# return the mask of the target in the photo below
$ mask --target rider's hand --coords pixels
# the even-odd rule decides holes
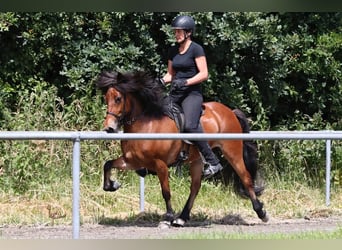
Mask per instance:
[[[176,79],[172,81],[172,88],[174,88],[176,90],[181,90],[186,86],[187,80],[183,79]]]

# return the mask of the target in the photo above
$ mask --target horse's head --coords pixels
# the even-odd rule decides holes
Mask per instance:
[[[104,130],[111,133],[118,132],[126,114],[128,110],[127,110],[129,105],[126,102],[126,95],[121,92],[118,84],[121,80],[121,74],[116,72],[102,72],[98,78],[96,82],[98,88],[102,90],[107,107],[106,117],[104,123]]]
[[[152,80],[149,75],[143,72],[128,73],[124,74],[116,72],[102,72],[96,81],[97,87],[101,89],[104,95],[107,106],[107,114],[104,123],[104,130],[108,132],[118,132],[121,125],[133,125],[134,122],[142,118],[143,116],[147,117],[161,117],[163,114],[163,94],[161,86],[157,82]]]
[[[123,121],[127,111],[126,106],[127,108],[126,101],[126,96],[113,87],[109,87],[106,92],[104,97],[107,105],[107,109],[106,116],[104,123],[104,130],[107,132],[111,133],[118,132],[119,129],[122,124]]]

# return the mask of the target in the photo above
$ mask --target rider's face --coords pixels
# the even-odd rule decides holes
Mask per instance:
[[[177,43],[179,43],[185,40],[186,32],[182,29],[175,29],[174,31],[174,35]]]

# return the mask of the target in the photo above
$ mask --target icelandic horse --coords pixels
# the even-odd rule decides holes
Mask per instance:
[[[97,87],[102,90],[107,107],[106,117],[104,123],[104,130],[108,132],[117,132],[123,128],[123,133],[180,133],[175,121],[165,114],[164,95],[163,87],[146,73],[141,71],[124,73],[103,71],[96,80]],[[121,146],[122,154],[119,158],[107,161],[104,165],[104,183],[103,190],[108,191],[116,191],[120,186],[119,182],[111,180],[111,169],[140,171],[144,169],[157,175],[161,186],[162,195],[166,205],[165,219],[170,222],[172,226],[183,226],[190,218],[190,212],[201,186],[203,165],[201,157],[196,147],[190,144],[187,162],[190,164],[189,170],[191,178],[190,193],[185,205],[180,215],[176,218],[171,203],[171,195],[169,183],[169,167],[175,163],[185,142],[181,140],[121,140]],[[256,164],[253,164],[254,160],[247,157],[256,157],[248,153],[248,148],[244,144],[244,140],[230,140],[218,139],[209,141],[211,148],[219,148],[238,176],[244,189],[252,204],[253,208],[257,215],[262,221],[267,222],[268,217],[263,207],[263,203],[258,200],[254,183],[257,173]],[[238,133],[249,132],[248,122],[241,110],[233,110],[218,102],[204,102],[202,115],[200,121],[205,133]]]

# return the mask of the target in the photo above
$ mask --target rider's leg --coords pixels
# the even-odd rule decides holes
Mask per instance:
[[[193,93],[195,94],[191,94],[183,100],[182,105],[185,117],[185,131],[191,133],[203,133],[202,127],[201,127],[199,122],[202,111],[202,105],[203,99],[202,95],[197,93]],[[214,154],[207,141],[198,141],[196,140],[192,142],[197,146],[199,151],[203,157],[205,164],[205,168],[203,174],[204,178],[208,178],[212,176],[218,172],[223,168],[215,154]]]

